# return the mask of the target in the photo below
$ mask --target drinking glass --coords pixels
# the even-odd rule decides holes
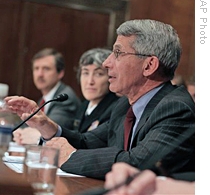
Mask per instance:
[[[8,150],[9,144],[12,139],[12,133],[15,123],[14,118],[14,114],[9,111],[4,104],[3,101],[0,100],[0,158],[2,158],[3,157],[5,152]]]
[[[30,183],[34,191],[34,195],[53,195],[54,193],[56,178],[56,174],[58,166],[59,152],[59,150],[57,149],[45,146],[29,145],[27,147],[26,145],[24,164],[24,175],[29,183]]]

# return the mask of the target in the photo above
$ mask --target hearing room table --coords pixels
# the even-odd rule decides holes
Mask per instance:
[[[11,142],[8,151],[8,156],[3,156],[4,162],[0,158],[0,195],[33,195],[32,190],[30,186],[23,176],[22,169],[23,164],[20,162],[23,161],[24,153],[24,147]],[[57,173],[56,180],[56,182],[55,195],[75,195],[89,189],[97,187],[102,187],[104,183],[104,181],[94,179],[80,176],[72,174],[67,174],[59,169]],[[5,163],[5,158],[7,159]]]
[[[22,173],[17,173],[8,167],[1,161],[0,162],[0,195],[24,195],[33,195],[32,190],[30,186],[24,178]],[[56,182],[55,195],[74,195],[78,193],[82,192],[85,190],[97,187],[102,187],[104,183],[104,181],[84,177],[60,176],[58,174],[56,177]]]

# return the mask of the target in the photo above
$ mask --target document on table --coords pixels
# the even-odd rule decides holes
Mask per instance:
[[[8,150],[8,152],[17,152],[24,153],[25,151],[25,147],[21,145],[18,145],[18,144],[14,142],[10,142]]]
[[[23,163],[17,163],[4,161],[4,164],[8,166],[9,168],[18,173],[23,173]],[[60,176],[76,177],[85,177],[83,176],[69,173],[67,173],[63,171],[59,168],[57,170],[57,175]]]
[[[7,166],[14,171],[18,173],[23,173],[23,167],[24,157],[22,156],[11,156],[6,153],[4,157],[2,159],[5,165]],[[8,152],[24,152],[26,147],[22,146],[15,144],[17,143],[11,142],[9,147]],[[84,176],[68,173],[67,173],[63,171],[59,168],[57,170],[57,175],[60,176],[78,177],[84,177]]]

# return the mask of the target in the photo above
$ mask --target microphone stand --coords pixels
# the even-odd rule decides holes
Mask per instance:
[[[33,113],[24,120],[12,130],[12,132],[16,130],[20,127],[27,121],[40,111],[41,109],[42,108],[47,104],[53,101],[60,101],[60,102],[64,101],[68,99],[68,95],[66,94],[61,94],[59,95],[54,99],[48,101],[43,104]]]
[[[50,100],[46,102],[37,109],[34,113],[29,116],[18,125],[12,130],[12,132],[16,130],[20,127],[27,121],[40,111],[41,109],[42,108],[48,103],[56,100],[53,100],[55,99],[51,100]]]

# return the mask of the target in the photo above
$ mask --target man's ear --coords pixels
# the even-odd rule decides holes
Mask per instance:
[[[61,80],[64,76],[65,73],[64,70],[61,70],[59,73],[59,79]]]
[[[151,75],[158,69],[159,65],[159,61],[157,57],[156,56],[152,56],[147,58],[146,59],[144,62],[143,69],[144,67],[143,74],[145,76],[149,76]]]

